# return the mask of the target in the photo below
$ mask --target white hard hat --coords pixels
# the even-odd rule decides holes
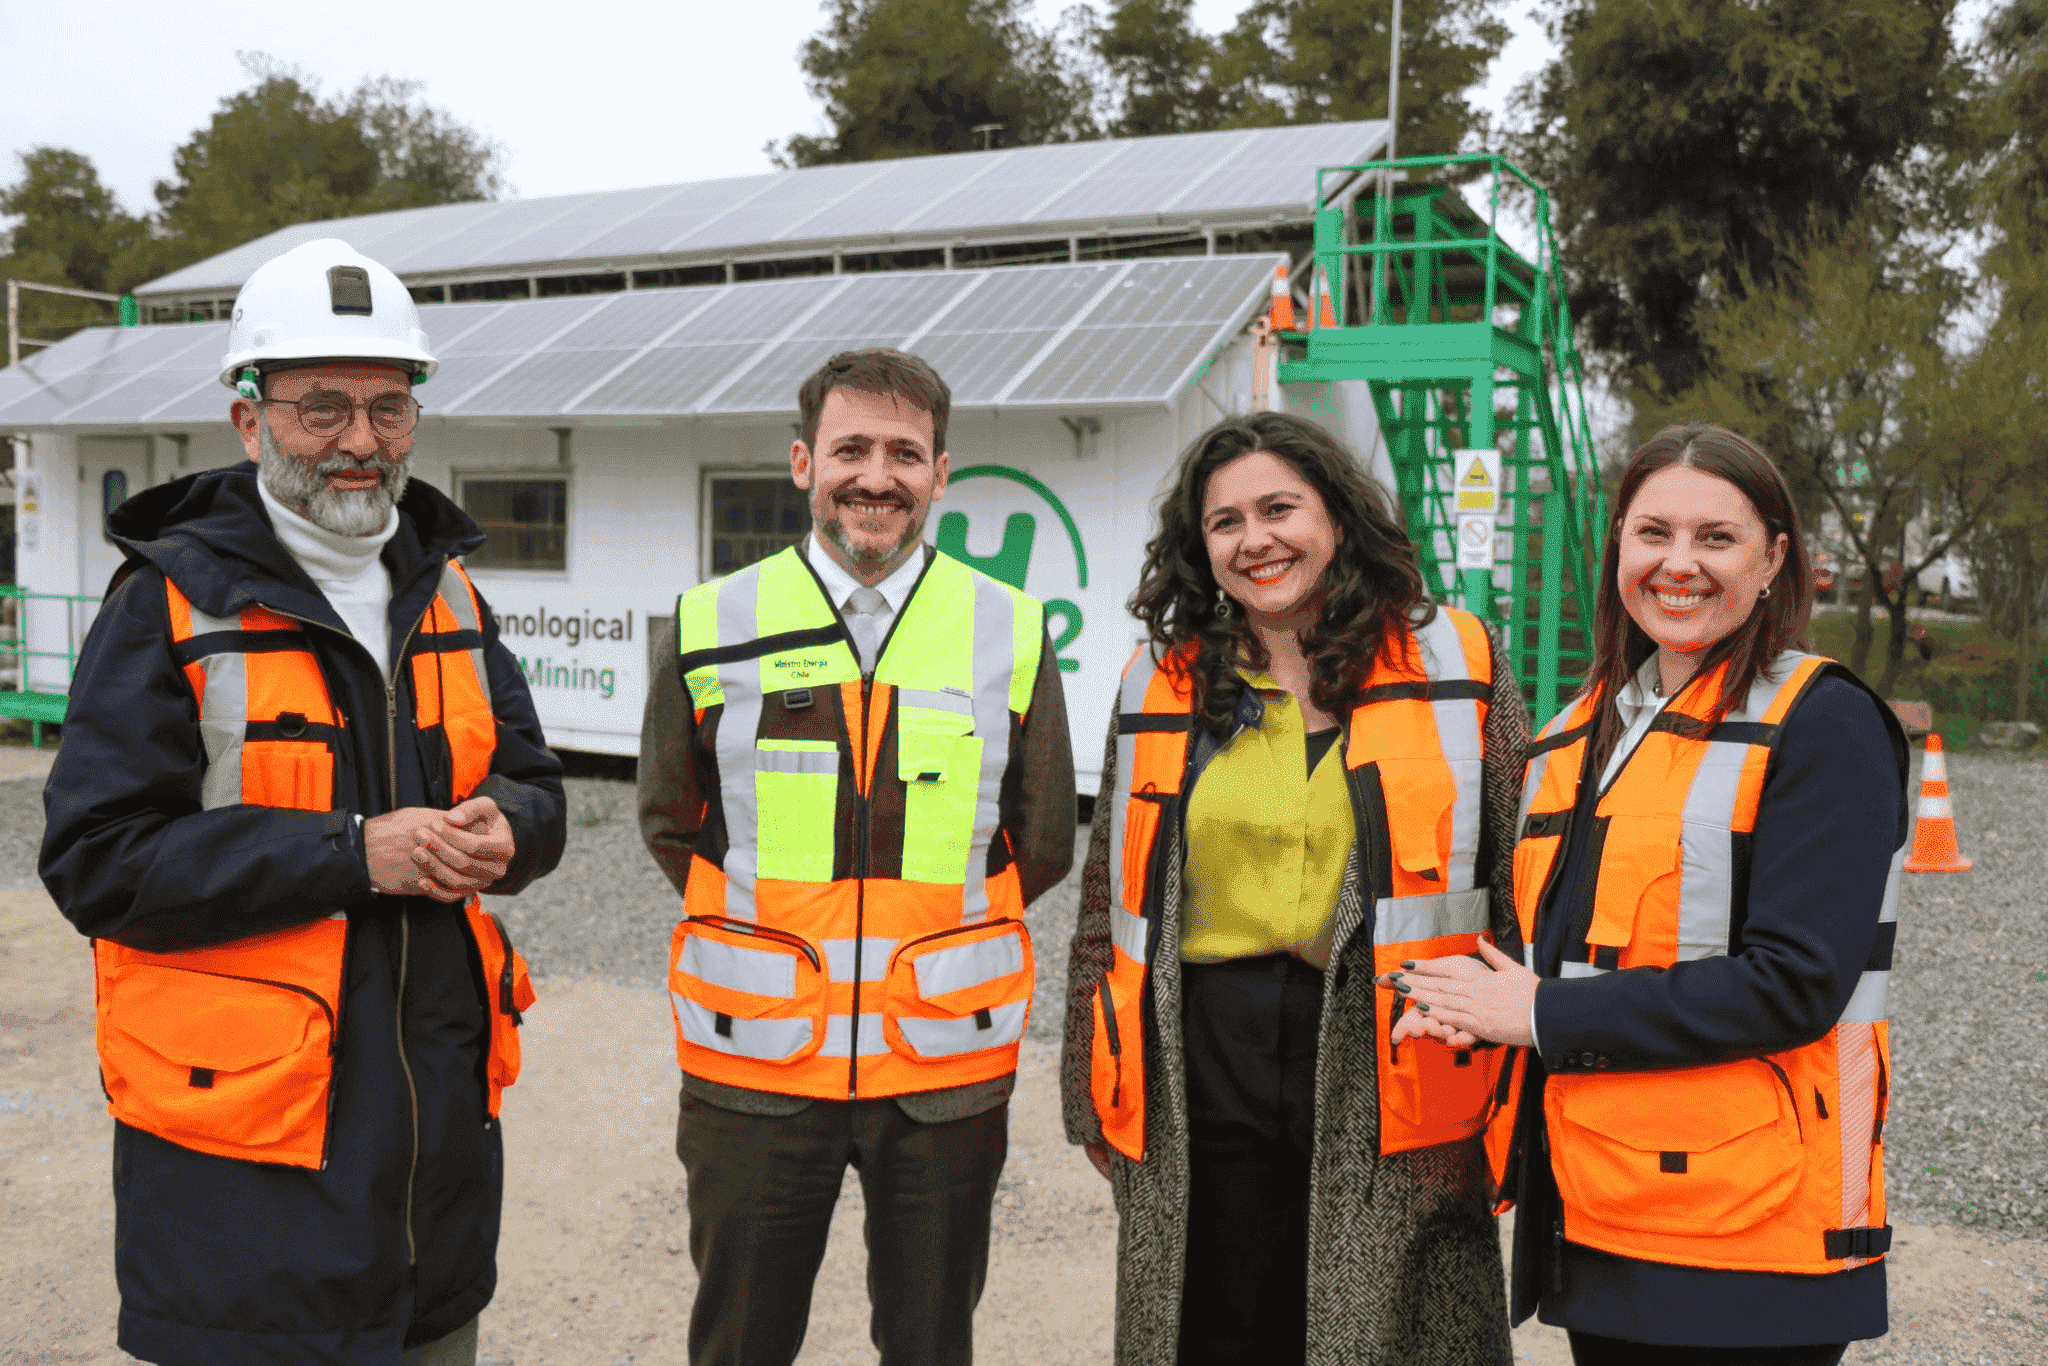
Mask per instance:
[[[309,241],[261,265],[242,286],[235,302],[220,382],[235,389],[244,370],[264,368],[265,363],[320,360],[362,360],[394,363],[424,380],[438,368],[409,291],[393,272],[334,237]]]

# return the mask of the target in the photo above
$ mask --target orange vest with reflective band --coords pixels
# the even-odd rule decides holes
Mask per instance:
[[[207,948],[155,954],[95,939],[97,1051],[113,1117],[187,1148],[232,1158],[308,1168],[324,1166],[334,1060],[339,1048],[347,932],[346,913],[338,909],[324,919]],[[173,650],[194,693],[206,759],[203,808],[248,805],[315,811],[333,810],[336,744],[353,721],[336,709],[300,620],[254,606],[229,619],[207,616],[166,579]],[[476,598],[461,568],[451,561],[410,649],[416,722],[445,729],[459,803],[488,775],[496,741]],[[521,1066],[517,1024],[534,997],[523,958],[513,949],[501,923],[472,896],[465,908],[466,924],[491,996],[487,1104],[492,1116]]]
[[[934,556],[895,621],[871,675],[863,675],[842,622],[800,552],[792,548],[679,597],[677,662],[696,712],[700,761],[715,774],[716,803],[697,837],[668,967],[679,1062],[687,1074],[736,1087],[814,1098],[882,1097],[988,1081],[1014,1072],[1030,1006],[1034,966],[1020,883],[999,807],[1012,744],[1035,687],[1045,632],[1037,601],[944,555]]]
[[[1881,1156],[1890,1069],[1885,1005],[1902,849],[1893,864],[1872,957],[1838,1023],[1814,1043],[1761,1057],[1705,1066],[1645,1072],[1558,1071],[1546,1083],[1544,1115],[1568,1241],[1640,1260],[1732,1270],[1825,1273],[1861,1266],[1888,1250]],[[1726,664],[1692,681],[1665,707],[1597,801],[1590,853],[1597,867],[1590,908],[1550,894],[1566,843],[1600,698],[1585,696],[1552,721],[1529,749],[1515,862],[1517,913],[1525,943],[1537,943],[1536,913],[1577,915],[1561,976],[1582,977],[1633,969],[1657,970],[1730,951],[1734,907],[1746,890],[1750,844],[1766,777],[1787,714],[1822,672],[1849,677],[1828,659],[1788,651],[1756,682],[1740,710],[1715,715]],[[1504,1155],[1514,1107],[1507,1108],[1489,1145]]]
[[[1439,608],[1430,623],[1416,629],[1391,629],[1347,721],[1343,753],[1363,869],[1373,908],[1365,927],[1372,937],[1374,975],[1393,970],[1402,960],[1473,952],[1489,933],[1489,890],[1479,885],[1482,737],[1492,684],[1490,645],[1479,619],[1457,609]],[[1124,791],[1110,819],[1111,965],[1095,992],[1091,1074],[1092,1095],[1106,1142],[1134,1161],[1143,1159],[1147,964],[1157,945],[1169,847],[1195,780],[1188,647],[1162,665],[1142,646],[1124,670],[1118,726],[1118,767]],[[1391,1046],[1389,1033],[1407,1003],[1390,988],[1376,989],[1381,1153],[1394,1153],[1468,1138],[1483,1129],[1496,1099],[1504,1049],[1454,1050],[1426,1038]]]

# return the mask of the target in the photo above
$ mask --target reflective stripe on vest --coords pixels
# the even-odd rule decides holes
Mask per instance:
[[[1028,711],[1043,639],[1043,613],[1036,601],[945,556],[935,556],[897,618],[872,678],[864,681],[840,620],[799,551],[790,549],[678,599],[678,660],[717,767],[723,848],[702,847],[694,861],[670,959],[680,1062],[691,1074],[752,1088],[815,1096],[885,1095],[987,1079],[1013,1070],[1030,994],[1031,958],[1015,868],[1004,858],[999,805],[1014,718]]]
[[[1550,1081],[1545,1100],[1551,1149],[1564,1202],[1567,1237],[1590,1246],[1648,1260],[1716,1268],[1821,1273],[1859,1265],[1886,1250],[1880,1141],[1890,1066],[1884,1002],[1903,849],[1893,857],[1872,956],[1836,1026],[1815,1043],[1757,1059],[1663,1073],[1559,1074]],[[1788,651],[1754,684],[1741,708],[1717,719],[1711,713],[1727,665],[1689,684],[1653,723],[1594,808],[1601,841],[1590,929],[1561,976],[1588,977],[1639,967],[1658,970],[1730,952],[1740,844],[1753,833],[1769,763],[1787,714],[1831,661]],[[1525,778],[1516,866],[1517,912],[1526,942],[1536,943],[1536,914],[1584,914],[1550,886],[1565,844],[1598,699],[1583,696],[1533,743]]]
[[[186,1147],[226,1157],[318,1169],[325,1161],[332,1060],[338,1049],[347,915],[338,908],[323,919],[214,947],[154,954],[96,939],[98,1045],[110,1112],[124,1122]],[[322,811],[335,809],[335,754],[351,720],[336,709],[302,622],[256,605],[225,619],[202,612],[166,580],[172,654],[192,686],[206,761],[199,797],[204,810],[243,805]],[[423,729],[439,725],[447,734],[458,800],[488,772],[495,744],[476,599],[458,567],[450,563],[414,649],[415,712]],[[464,918],[491,1001],[486,1103],[492,1116],[519,1069],[517,1022],[534,997],[525,965],[496,919],[471,897]]]
[[[1440,607],[1430,622],[1412,631],[1391,630],[1347,720],[1344,762],[1361,828],[1361,848],[1384,858],[1384,868],[1363,868],[1372,904],[1373,973],[1385,972],[1405,958],[1473,952],[1490,925],[1488,890],[1476,885],[1481,826],[1482,735],[1492,679],[1490,645],[1480,621],[1460,610]],[[1109,870],[1112,959],[1096,1001],[1093,1092],[1105,1139],[1134,1160],[1143,1159],[1142,1009],[1149,930],[1160,914],[1169,841],[1159,835],[1178,830],[1190,762],[1191,697],[1179,658],[1161,664],[1142,648],[1127,665],[1121,685],[1117,745],[1123,793],[1111,812]],[[1391,1049],[1387,1036],[1404,1003],[1393,991],[1378,988],[1381,1152],[1397,1152],[1470,1137],[1484,1125],[1504,1051],[1456,1053],[1429,1039]]]

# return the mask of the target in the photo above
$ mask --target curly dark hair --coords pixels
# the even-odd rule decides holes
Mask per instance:
[[[1393,501],[1331,432],[1313,421],[1286,413],[1265,411],[1223,420],[1200,435],[1181,456],[1172,485],[1158,508],[1158,533],[1146,546],[1146,562],[1128,608],[1147,628],[1155,653],[1172,669],[1185,668],[1183,646],[1197,643],[1191,674],[1193,707],[1198,723],[1216,733],[1228,732],[1240,688],[1236,664],[1265,668],[1270,661],[1242,611],[1219,615],[1217,589],[1202,530],[1203,499],[1212,474],[1247,453],[1269,452],[1288,464],[1317,491],[1343,537],[1321,583],[1323,607],[1316,626],[1302,642],[1315,706],[1335,716],[1349,711],[1379,650],[1390,618],[1425,625],[1435,612]]]

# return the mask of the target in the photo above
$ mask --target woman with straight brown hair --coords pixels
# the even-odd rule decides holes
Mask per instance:
[[[1716,426],[1668,427],[1636,451],[1623,476],[1602,564],[1590,685],[1529,747],[1514,871],[1516,911],[1529,965],[1499,953],[1408,962],[1382,978],[1413,1005],[1393,1034],[1522,1045],[1519,1104],[1505,1106],[1493,1135],[1518,1204],[1511,1313],[1566,1327],[1577,1363],[1821,1366],[1839,1361],[1848,1342],[1886,1332],[1882,1134],[1890,1077],[1883,999],[1906,822],[1904,737],[1889,709],[1846,669],[1806,651],[1812,575],[1796,514],[1778,469],[1746,439]]]

